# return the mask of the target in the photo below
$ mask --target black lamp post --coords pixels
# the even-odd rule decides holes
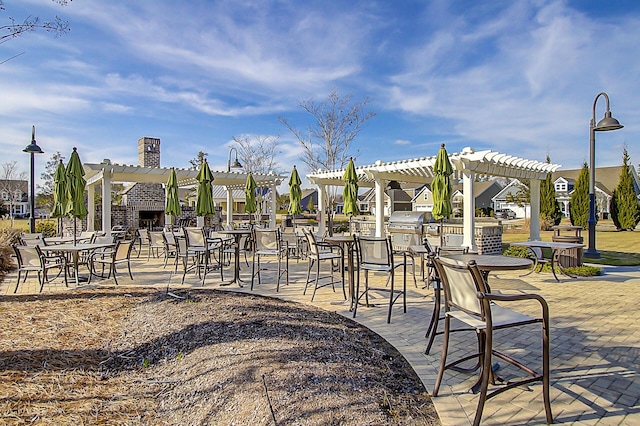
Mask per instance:
[[[605,92],[601,92],[596,97],[593,104],[592,115],[590,123],[590,167],[589,206],[588,235],[589,239],[588,248],[584,253],[584,257],[597,259],[601,257],[596,248],[596,238],[595,234],[596,229],[595,206],[595,176],[596,172],[595,165],[595,131],[607,131],[619,129],[623,127],[617,119],[613,118],[610,109],[609,97]],[[603,119],[596,124],[595,120],[596,116],[596,104],[600,96],[604,96],[606,103],[606,110]]]
[[[30,233],[36,233],[35,220],[35,184],[34,175],[35,169],[34,154],[40,154],[44,153],[38,145],[37,145],[35,137],[35,126],[32,126],[32,136],[31,143],[24,148],[23,152],[30,153],[30,217]]]
[[[230,172],[231,168],[243,168],[242,164],[238,161],[238,153],[236,148],[232,146],[229,152],[228,165],[228,170],[226,171]],[[231,154],[234,150],[235,152],[235,159],[232,165],[231,160]]]

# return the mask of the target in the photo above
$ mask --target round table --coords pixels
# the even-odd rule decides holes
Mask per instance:
[[[458,261],[467,262],[474,260],[480,270],[488,272],[493,271],[516,270],[529,268],[533,263],[530,259],[526,258],[513,257],[501,255],[461,254],[454,255],[445,255],[441,257],[451,259]]]
[[[249,229],[236,229],[234,230],[225,230],[217,231],[218,233],[232,236],[234,239],[234,277],[232,281],[227,283],[222,283],[221,286],[227,286],[236,283],[242,288],[242,281],[240,278],[240,240],[243,235],[250,235],[252,231]]]

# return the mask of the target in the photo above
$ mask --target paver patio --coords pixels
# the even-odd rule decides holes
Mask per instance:
[[[522,277],[519,271],[490,274],[489,278],[494,291],[538,293],[549,303],[552,326],[551,333],[551,386],[552,408],[556,423],[587,425],[627,425],[640,424],[640,323],[637,319],[640,302],[640,268],[605,268],[607,273],[603,277],[574,279],[562,277],[561,282],[556,282],[550,273],[534,274]],[[442,339],[438,336],[429,356],[424,354],[426,344],[425,333],[432,310],[432,290],[417,288],[408,279],[408,313],[403,315],[400,303],[394,309],[391,325],[386,323],[386,297],[378,307],[358,308],[357,321],[378,333],[397,348],[411,364],[429,391],[433,389],[439,363]],[[485,407],[482,423],[489,425],[543,424],[545,420],[540,384],[535,384],[527,389],[514,389],[489,400]],[[439,395],[433,400],[443,425],[469,425],[476,408],[477,396],[466,392],[476,377],[460,373],[447,373]],[[172,274],[170,267],[162,268],[163,262],[157,259],[146,262],[146,253],[132,262],[133,282],[126,273],[118,275],[121,286],[151,286],[168,289],[201,288],[201,282],[194,274],[187,275],[184,286],[180,284],[182,273]],[[302,296],[307,262],[291,260],[290,286],[282,285],[279,293],[275,293],[275,282],[267,272],[263,277],[263,284],[254,289],[254,293],[310,304],[310,294]],[[504,343],[517,342],[517,347],[527,347],[526,351],[518,351],[518,356],[536,367],[540,365],[540,339],[535,328],[533,333],[501,332],[495,336],[500,349],[512,353]],[[318,290],[313,304],[349,317],[348,305],[342,302],[341,292],[333,293],[329,287]],[[475,337],[467,333],[453,333],[451,344],[451,356],[475,349]],[[15,272],[6,276],[0,287],[1,298],[13,294],[16,277]],[[250,292],[249,287],[221,287],[218,274],[210,274],[205,286],[228,290]],[[74,284],[67,290],[61,278],[45,285],[45,292],[75,291]],[[37,293],[39,286],[36,278],[30,278],[18,290],[18,294]],[[535,304],[519,304],[518,309],[525,313],[534,313]],[[113,280],[92,282],[92,286],[113,286]],[[250,279],[250,269],[243,264],[242,279]],[[234,276],[230,266],[225,272],[225,280]],[[500,372],[508,377],[511,371],[508,367]]]

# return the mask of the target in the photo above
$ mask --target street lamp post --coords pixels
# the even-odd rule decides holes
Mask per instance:
[[[32,126],[32,136],[31,143],[25,147],[26,148],[22,151],[30,154],[30,217],[30,231],[32,234],[36,232],[35,221],[35,182],[34,177],[35,167],[34,154],[42,154],[43,152],[36,142],[35,135],[35,126]]]
[[[226,171],[230,172],[231,168],[243,168],[242,164],[238,161],[238,153],[236,148],[232,146],[229,152],[228,165],[228,170]],[[231,155],[234,150],[235,152],[235,159],[232,165],[231,160]]]
[[[589,209],[588,232],[589,241],[588,248],[584,253],[584,257],[596,259],[601,257],[596,248],[596,222],[595,213],[596,209],[595,202],[595,176],[596,172],[595,163],[595,131],[607,131],[619,129],[623,127],[617,119],[613,118],[610,109],[610,104],[608,95],[604,92],[600,92],[596,97],[593,104],[592,115],[590,123],[590,174],[589,197]],[[604,118],[596,124],[596,105],[600,96],[604,97],[606,101],[606,108]]]

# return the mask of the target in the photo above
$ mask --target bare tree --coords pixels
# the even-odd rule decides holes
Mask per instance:
[[[276,160],[277,155],[281,153],[278,149],[279,136],[243,136],[233,136],[233,146],[237,149],[239,157],[245,171],[253,173],[266,174],[272,172],[276,174],[280,172],[279,166]],[[258,211],[256,213],[258,217],[267,210],[264,201],[265,188],[260,186],[257,196],[256,203]],[[271,195],[275,197],[276,193]]]
[[[17,167],[17,161],[14,161],[5,163],[0,166],[0,193],[3,203],[8,207],[10,219],[10,226],[13,227],[14,222],[14,208],[18,203],[22,202],[27,192],[28,181],[27,180],[27,172],[20,172]]]
[[[194,159],[189,160],[189,162],[194,170],[199,170],[208,155],[208,153],[201,151],[199,151],[197,155]]]
[[[57,16],[52,20],[46,21],[41,21],[39,17],[29,16],[21,21],[17,20],[9,16],[9,23],[5,25],[0,25],[0,44],[1,44],[11,39],[16,38],[25,33],[40,29],[52,33],[57,37],[66,33],[70,30],[68,22]],[[51,0],[65,7],[71,0]],[[3,1],[0,0],[0,11],[4,11],[5,7]]]
[[[303,148],[301,159],[311,172],[319,170],[333,170],[345,168],[351,155],[350,148],[358,133],[365,127],[367,121],[375,116],[375,112],[366,110],[371,99],[367,98],[359,102],[352,102],[352,95],[341,97],[335,88],[328,96],[326,100],[320,102],[312,99],[299,102],[299,106],[311,116],[312,122],[304,131],[296,129],[285,117],[279,117],[279,121],[289,129]],[[325,203],[329,221],[329,232],[332,232],[332,222],[338,188],[330,188],[326,193]]]

